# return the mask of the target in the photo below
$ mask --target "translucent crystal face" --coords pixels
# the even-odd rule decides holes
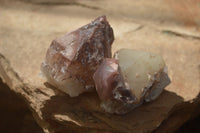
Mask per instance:
[[[114,39],[113,31],[107,20],[105,16],[103,16],[96,19],[92,22],[80,28],[69,33],[64,34],[64,35],[53,40],[47,52],[46,57],[41,66],[41,70],[44,76],[50,84],[54,86],[73,97],[77,96],[83,92],[92,90],[96,87],[92,78],[94,73],[104,58],[111,58],[111,46]]]
[[[159,74],[164,69],[165,65],[165,63],[161,56],[156,54],[127,49],[120,49],[117,54],[120,68],[121,68],[121,72],[125,81],[125,82],[129,83],[125,85],[127,85],[127,87],[138,100],[140,100],[148,89],[148,88],[152,86],[152,85],[156,79],[158,73]]]

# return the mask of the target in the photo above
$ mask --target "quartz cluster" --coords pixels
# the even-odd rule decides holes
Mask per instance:
[[[41,71],[49,83],[68,94],[72,97],[77,96],[83,92],[92,90],[96,88],[96,90],[101,101],[101,106],[106,112],[120,114],[124,114],[130,111],[144,102],[148,102],[156,99],[170,82],[170,81],[167,75],[167,68],[163,59],[160,55],[146,52],[126,49],[122,49],[116,52],[112,59],[111,46],[114,40],[113,31],[105,16],[103,16],[96,19],[90,23],[76,30],[66,34],[52,41],[45,58],[41,66]]]
[[[164,87],[168,85],[170,81],[167,75],[167,68],[164,61],[161,56],[151,53],[140,51],[126,49],[122,49],[114,54],[114,58],[107,58],[103,60],[103,61],[95,73],[93,77],[96,84],[96,89],[99,96],[102,101],[101,107],[107,112],[112,113],[120,114],[124,114],[128,112],[138,106],[142,104],[145,100],[146,103],[155,99],[160,95],[164,88]]]

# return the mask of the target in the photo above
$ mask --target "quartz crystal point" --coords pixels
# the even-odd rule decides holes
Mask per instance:
[[[111,45],[114,39],[113,31],[108,22],[105,16],[103,16],[96,19],[92,22],[76,30],[66,34],[52,41],[52,42],[47,52],[46,57],[41,67],[41,72],[46,78],[49,83],[73,97],[73,96],[77,96],[81,93],[85,91],[93,89],[95,87],[93,79],[93,75],[96,70],[104,58],[111,58]]]
[[[122,49],[115,53],[113,60],[108,58],[103,61],[100,66],[95,73],[93,77],[95,82],[97,92],[99,96],[102,101],[101,106],[106,112],[120,114],[124,114],[141,105],[144,101],[147,102],[151,101],[155,99],[160,95],[163,90],[170,82],[170,81],[167,75],[167,68],[164,61],[161,56],[154,54],[146,52],[135,51],[135,50]]]

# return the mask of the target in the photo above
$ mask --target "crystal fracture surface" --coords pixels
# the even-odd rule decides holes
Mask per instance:
[[[146,52],[135,51],[135,50],[123,49],[115,53],[115,59],[105,59],[95,73],[93,77],[96,85],[96,89],[99,96],[102,101],[101,107],[107,112],[111,113],[122,114],[126,113],[138,106],[142,104],[144,101],[148,102],[153,100],[157,98],[161,93],[163,91],[164,87],[168,85],[170,81],[167,75],[167,69],[165,65],[164,61],[161,56],[154,54]]]
[[[41,70],[43,74],[47,79],[48,82],[59,89],[65,92],[71,96],[77,96],[81,93],[85,91],[90,90],[94,88],[94,82],[92,78],[94,73],[104,58],[111,58],[111,46],[114,39],[113,31],[108,22],[105,16],[103,16],[96,19],[92,22],[76,30],[66,34],[54,40],[51,44],[47,52],[46,57],[43,63],[42,62]]]

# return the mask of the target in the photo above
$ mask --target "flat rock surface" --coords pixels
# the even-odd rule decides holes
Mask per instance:
[[[195,4],[196,0],[187,0],[183,2],[170,0],[164,2],[160,0],[155,1],[151,0],[147,1],[143,0],[138,1],[134,0],[112,0],[108,1],[104,0],[81,0],[77,1],[69,0],[57,0],[56,2],[52,0],[25,0],[21,1],[11,0],[0,0],[0,75],[4,82],[7,83],[10,89],[23,96],[29,105],[38,124],[43,128],[44,132],[106,132],[123,132],[127,133],[131,132],[171,132],[177,129],[182,123],[198,113],[196,109],[199,105],[200,79],[200,33],[199,29],[200,23],[200,8]],[[129,113],[122,116],[107,114],[99,107],[100,101],[97,96],[96,92],[85,93],[75,98],[71,98],[50,85],[44,80],[39,77],[40,67],[41,63],[52,40],[64,34],[90,22],[97,17],[103,15],[107,15],[107,18],[113,28],[115,36],[115,40],[113,44],[113,52],[122,48],[129,48],[133,49],[153,52],[162,55],[165,60],[168,67],[171,84],[165,90],[158,99],[150,103],[145,104]]]

